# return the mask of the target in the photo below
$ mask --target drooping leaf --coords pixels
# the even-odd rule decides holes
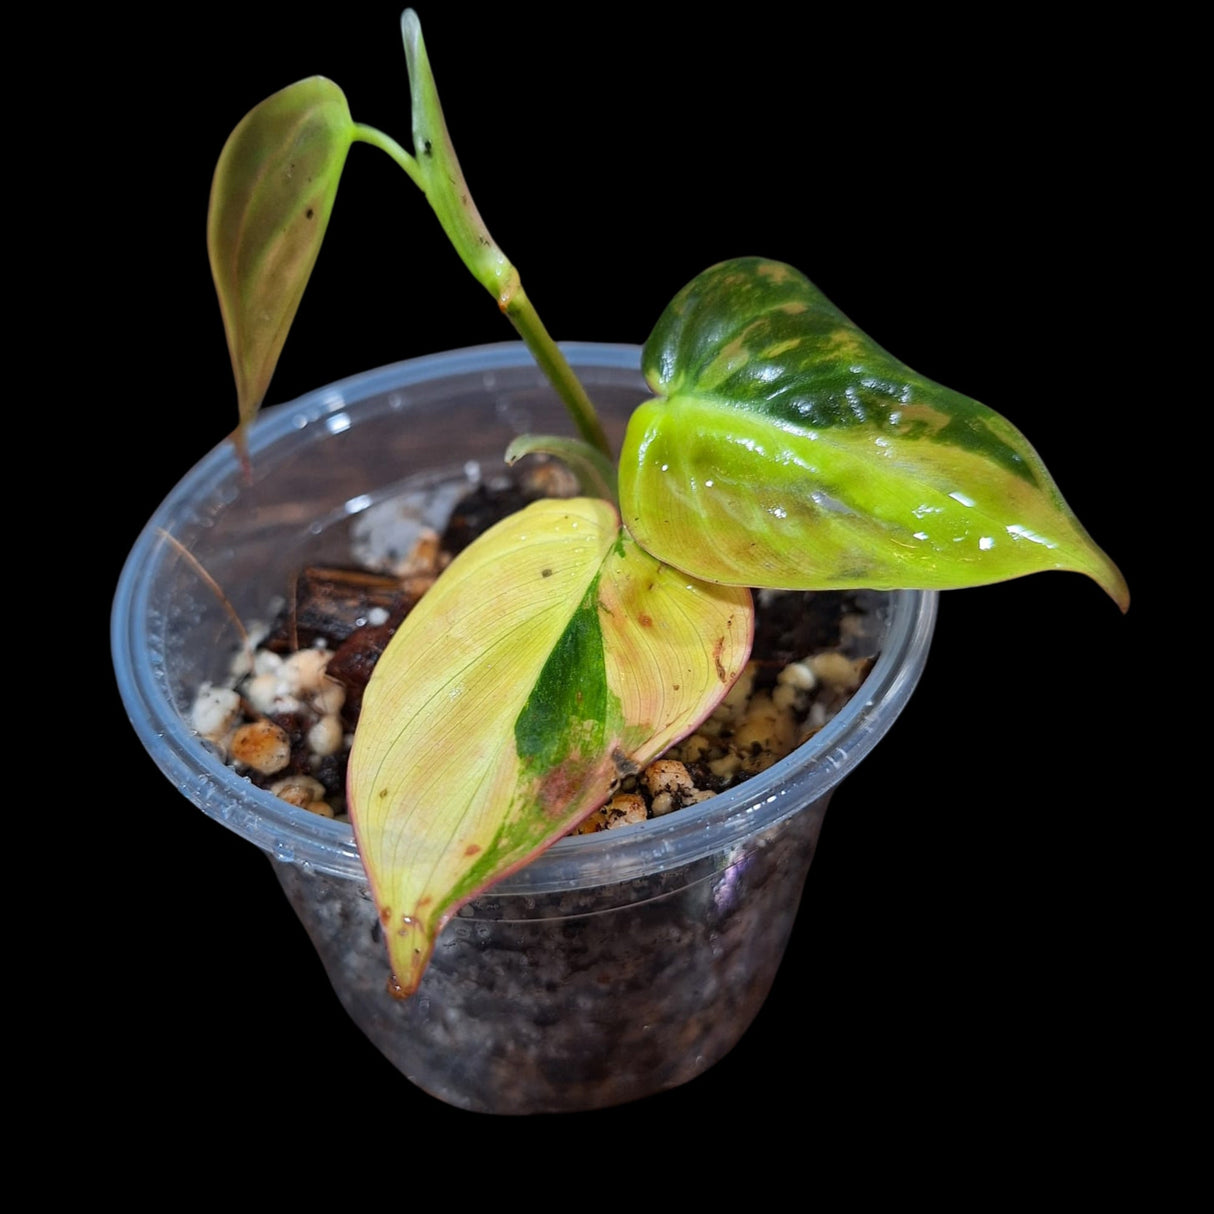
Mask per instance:
[[[323,240],[354,130],[344,93],[328,79],[313,76],[277,92],[250,111],[231,134],[222,151],[213,178],[208,216],[208,249],[237,387],[240,423],[235,437],[243,456],[243,432],[261,405]]]
[[[748,658],[753,628],[750,591],[701,583],[654,560],[622,531],[615,508],[602,501],[576,498],[537,502],[489,530],[460,554],[405,620],[378,663],[368,685],[349,764],[348,801],[363,862],[376,900],[399,993],[415,990],[442,925],[464,902],[541,851],[604,801],[617,777],[645,764],[703,720],[732,684]]]
[[[753,257],[713,266],[683,289],[666,310],[644,348],[643,369],[657,398],[638,409],[630,422],[621,458],[620,491],[624,522],[640,544],[662,560],[707,579],[729,584],[807,589],[864,587],[942,589],[983,584],[1048,569],[1072,569],[1093,577],[1125,610],[1129,595],[1119,571],[1085,533],[1030,444],[1011,423],[985,406],[915,373],[876,344],[845,317],[797,269]]]

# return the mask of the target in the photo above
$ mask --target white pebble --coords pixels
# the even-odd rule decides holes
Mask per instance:
[[[229,688],[215,687],[205,682],[199,690],[192,708],[191,721],[193,729],[205,738],[215,743],[220,743],[237,721],[240,711],[240,696]]]
[[[606,812],[608,829],[624,825],[645,821],[647,813],[644,801],[639,795],[630,793],[621,793],[615,795],[604,808]]]
[[[812,670],[821,681],[838,690],[852,690],[859,686],[863,676],[864,663],[860,661],[853,661],[841,653],[834,651],[828,651],[811,658]]]
[[[254,675],[269,673],[277,674],[281,668],[283,659],[275,652],[263,649],[257,652],[254,662]]]
[[[803,691],[812,691],[817,684],[817,679],[811,666],[803,662],[792,662],[781,671],[777,679],[778,684],[786,684]]]
[[[684,762],[698,762],[708,754],[711,749],[711,742],[702,732],[698,732],[685,739],[678,747],[678,751]]]
[[[231,683],[237,683],[252,672],[258,647],[269,633],[269,625],[259,621],[253,621],[246,626],[246,639],[233,656],[230,666]]]
[[[324,798],[325,792],[323,785],[313,777],[301,773],[283,778],[271,785],[269,791],[281,799],[300,808],[308,808],[311,803]]]
[[[339,713],[345,702],[345,688],[340,684],[326,676],[321,682],[320,686],[312,698],[312,704],[315,711],[321,715],[335,715]]]
[[[256,712],[267,715],[280,710],[280,683],[276,673],[267,672],[253,676],[244,686],[244,693],[250,704]]]
[[[731,752],[709,763],[709,768],[713,775],[719,778],[729,778],[736,774],[741,766],[741,760],[738,754]]]
[[[314,755],[323,757],[335,754],[341,746],[344,734],[341,723],[336,715],[328,715],[323,717],[312,726],[307,735],[309,748]]]
[[[326,667],[331,656],[329,652],[313,648],[298,651],[289,655],[283,662],[281,676],[288,693],[297,697],[306,696],[320,689]]]
[[[770,695],[760,692],[753,697],[745,719],[736,733],[734,744],[743,755],[748,756],[747,765],[749,770],[761,770],[793,748],[795,729],[791,714],[776,707]]]
[[[653,797],[651,805],[651,812],[654,817],[663,816],[679,808],[679,804],[669,792],[662,792]]]

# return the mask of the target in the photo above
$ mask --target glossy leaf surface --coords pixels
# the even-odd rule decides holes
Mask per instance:
[[[1048,569],[1071,569],[1092,577],[1125,609],[1129,595],[1119,571],[1086,534],[1028,441],[1010,422],[978,402],[922,377],[888,354],[847,319],[799,271],[780,263],[751,258],[719,264],[693,280],[669,305],[644,348],[643,370],[658,399],[641,406],[630,421],[620,465],[620,498],[625,524],[641,545],[661,559],[701,577],[729,584],[808,589],[867,587],[943,589],[983,584]]]
[[[606,799],[616,778],[649,761],[699,724],[731,686],[747,660],[754,628],[750,591],[700,583],[657,562],[627,537],[612,506],[600,500],[577,498],[537,502],[493,527],[458,556],[406,619],[376,666],[366,691],[349,767],[348,799],[363,862],[376,900],[400,994],[415,990],[442,925],[461,904],[553,842]]]
[[[243,453],[243,431],[260,407],[320,249],[355,128],[343,92],[331,81],[315,76],[283,89],[251,110],[232,133],[222,151],[213,178],[208,219],[208,249],[237,386],[240,422],[237,438]]]

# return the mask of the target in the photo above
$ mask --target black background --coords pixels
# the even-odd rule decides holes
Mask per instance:
[[[1153,597],[1135,507],[1141,455],[1126,427],[1139,417],[1136,200],[1126,189],[1147,136],[1124,54],[1092,54],[1090,32],[997,25],[980,32],[741,8],[729,25],[696,9],[692,29],[673,33],[650,9],[598,8],[547,29],[531,11],[436,4],[419,10],[449,126],[479,209],[556,338],[641,342],[670,296],[700,269],[728,257],[754,253],[795,263],[862,327],[911,366],[1001,410],[1030,436],[1085,526],[1122,567],[1136,600],[1128,617],[1078,574],[1051,574],[944,596],[928,671],[903,718],[834,799],[778,986],[749,1034],[728,1058],[691,1086],[630,1107],[542,1123],[546,1153],[685,1127],[706,1144],[747,1139],[773,1123],[818,1130],[921,1140],[929,1160],[957,1148],[1101,1162],[1105,1146],[1071,1142],[1073,1126],[1117,1123],[1145,1062],[1123,1010],[1148,965],[1139,883],[1156,860],[1142,817],[1143,720],[1154,689],[1145,613]],[[260,853],[192,808],[160,776],[129,729],[107,668],[99,690],[104,754],[121,774],[122,840],[101,839],[85,964],[114,1072],[135,1095],[139,1132],[191,1147],[212,1120],[284,1143],[351,1142],[385,1132],[419,1146],[448,1128],[474,1142],[521,1143],[537,1126],[459,1113],[411,1088],[348,1023]],[[126,552],[154,505],[235,420],[234,392],[204,247],[209,174],[229,129],[264,95],[307,74],[327,74],[344,87],[354,115],[410,145],[407,90],[395,5],[343,5],[341,23],[211,6],[203,17],[166,17],[97,78],[95,204],[107,217],[90,323],[104,335],[109,386],[89,420],[130,434],[105,485],[106,533],[99,622]],[[353,148],[323,253],[268,397],[277,403],[352,372],[435,350],[513,337],[491,300],[461,267],[414,186],[378,151]],[[107,847],[127,873],[116,891],[103,871]]]

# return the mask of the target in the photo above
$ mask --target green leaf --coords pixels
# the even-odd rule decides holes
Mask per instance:
[[[237,387],[240,423],[235,438],[243,456],[243,433],[261,405],[323,240],[354,129],[344,94],[332,81],[315,76],[289,86],[257,105],[236,127],[222,150],[213,178],[208,217],[208,249]]]
[[[556,435],[538,435],[524,434],[511,441],[504,455],[505,462],[511,466],[528,454],[545,454],[557,457],[571,472],[584,495],[615,502],[618,498],[616,468],[601,451],[584,441]]]
[[[631,419],[620,461],[620,499],[625,524],[640,544],[660,559],[703,578],[728,584],[806,589],[863,587],[943,589],[983,584],[1048,569],[1073,569],[1094,578],[1125,610],[1129,593],[1119,571],[1086,534],[1028,441],[1010,422],[980,403],[922,377],[888,354],[847,319],[799,271],[780,263],[750,257],[713,266],[684,288],[663,314],[644,349],[642,367],[658,398],[640,407]]]
[[[473,276],[506,308],[512,295],[519,289],[518,274],[492,238],[473,200],[446,125],[418,16],[411,8],[402,13],[400,23],[410,87],[414,164],[411,173],[426,196],[450,241]]]
[[[615,508],[600,500],[576,498],[537,502],[495,526],[463,551],[410,613],[376,666],[366,691],[349,765],[348,800],[360,851],[379,910],[399,994],[415,991],[442,925],[461,905],[505,874],[520,867],[607,799],[616,779],[650,761],[703,720],[732,684],[748,658],[754,624],[750,591],[701,583],[654,560],[621,530]]]

